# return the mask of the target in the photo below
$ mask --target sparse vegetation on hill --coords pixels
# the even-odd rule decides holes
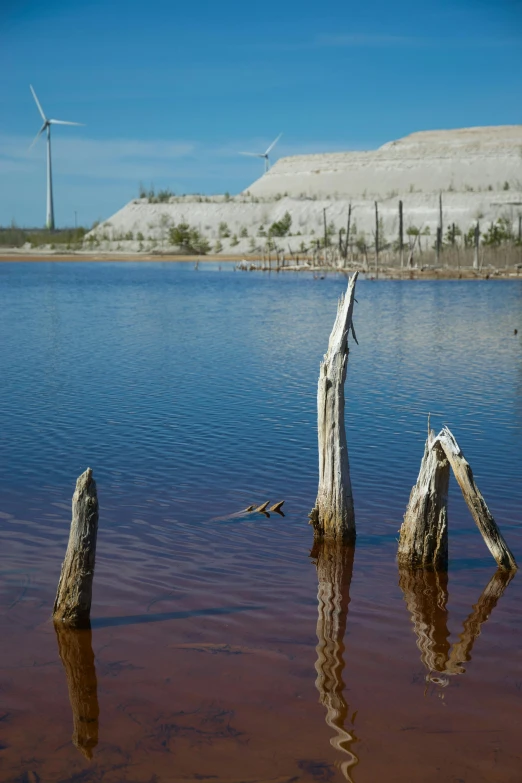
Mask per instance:
[[[204,254],[208,253],[210,249],[210,243],[196,228],[192,227],[186,222],[182,222],[170,229],[169,234],[170,243],[180,248],[183,253]]]

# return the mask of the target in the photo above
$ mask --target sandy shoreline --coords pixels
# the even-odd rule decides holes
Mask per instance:
[[[136,261],[155,262],[162,261],[177,262],[197,261],[202,262],[239,262],[244,256],[234,256],[226,257],[219,255],[208,255],[200,257],[194,255],[154,254],[140,254],[108,252],[101,253],[29,253],[25,252],[0,252],[0,262],[17,261],[21,262],[68,261],[79,262],[86,261],[90,262],[94,261],[105,262],[111,261],[132,262]]]
[[[0,253],[0,263],[5,262],[35,263],[42,262],[120,262],[171,263],[181,262],[225,264],[244,262],[255,265],[262,263],[262,259],[251,257],[246,259],[241,255],[207,255],[200,257],[192,255],[154,254],[155,255],[107,252],[103,253],[52,253],[8,252]],[[484,269],[478,272],[469,267],[459,269],[447,268],[427,268],[401,269],[392,266],[388,267],[380,267],[377,275],[373,269],[366,273],[361,271],[363,275],[372,279],[415,280],[423,279],[430,280],[445,280],[522,279],[522,275],[511,269]],[[341,269],[330,267],[311,267],[304,264],[300,265],[290,264],[283,267],[270,269],[266,268],[252,271],[291,272],[306,272],[322,276],[328,273],[338,272],[352,273],[356,267]]]

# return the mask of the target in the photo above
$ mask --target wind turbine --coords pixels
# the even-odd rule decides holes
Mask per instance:
[[[50,231],[55,229],[52,183],[51,145],[51,125],[65,125],[80,126],[84,124],[80,123],[72,122],[46,118],[40,103],[31,84],[30,88],[40,114],[44,122],[41,128],[29,148],[30,150],[44,131],[47,131],[47,205],[46,226]]]
[[[269,154],[275,146],[283,134],[281,132],[278,137],[273,141],[264,153],[242,152],[240,154],[248,156],[251,156],[265,159],[265,174],[269,170],[270,166],[269,161]]]

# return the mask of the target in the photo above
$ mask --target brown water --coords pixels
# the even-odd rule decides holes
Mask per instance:
[[[315,498],[315,388],[318,360],[325,345],[343,280],[309,281],[166,269],[85,265],[75,269],[10,271],[1,288],[4,385],[2,396],[2,500],[0,504],[0,780],[5,781],[88,781],[154,783],[180,781],[451,781],[513,783],[522,780],[522,680],[521,579],[499,575],[454,485],[450,495],[450,576],[399,573],[395,560],[397,530],[422,454],[427,410],[443,415],[461,442],[483,492],[519,562],[522,558],[520,523],[521,347],[513,335],[522,296],[520,284],[360,284],[356,325],[360,346],[350,357],[348,431],[359,537],[355,551],[322,547],[314,551],[306,516]],[[88,463],[96,472],[101,510],[91,632],[56,631],[49,619],[67,536],[74,479]],[[285,517],[230,514],[268,498],[285,500]]]

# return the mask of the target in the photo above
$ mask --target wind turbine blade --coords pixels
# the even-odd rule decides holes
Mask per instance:
[[[36,136],[31,144],[28,149],[28,151],[30,151],[40,136],[45,130],[47,126],[46,122],[43,125]]]
[[[84,124],[82,123],[73,122],[56,120],[54,119],[50,119],[49,122],[51,124],[65,125],[76,126],[84,126]]]
[[[267,156],[277,143],[283,134],[281,132],[279,135],[272,143],[268,148],[266,151],[265,156],[266,154]]]
[[[45,123],[47,119],[40,104],[32,85],[30,85],[30,89],[39,111]]]
[[[239,152],[239,154],[248,156],[259,157],[264,157],[266,156],[262,153],[243,152]]]

